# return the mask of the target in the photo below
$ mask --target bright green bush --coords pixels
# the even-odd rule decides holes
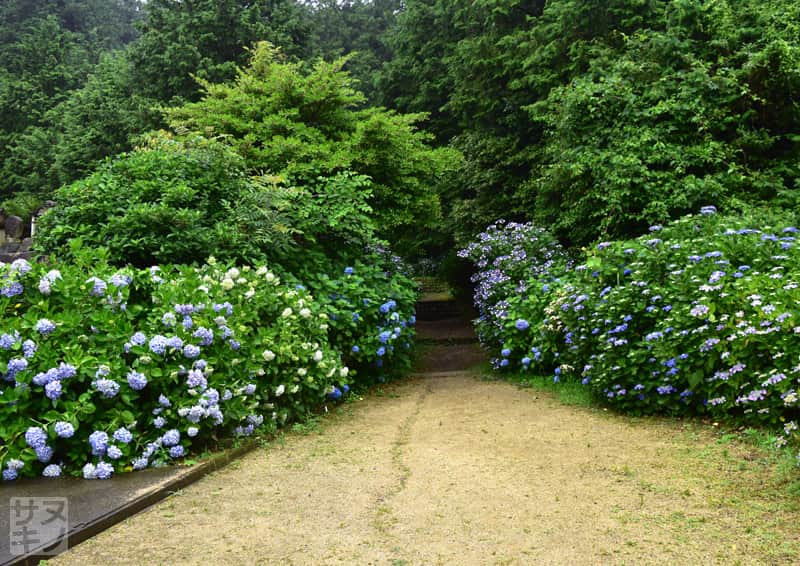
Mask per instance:
[[[111,473],[161,465],[196,451],[226,436],[244,436],[305,417],[327,400],[338,400],[354,384],[382,380],[409,365],[413,330],[414,285],[400,273],[388,272],[378,259],[349,266],[320,278],[318,288],[336,290],[336,296],[316,296],[299,283],[288,284],[268,267],[237,267],[212,261],[201,267],[162,266],[143,269],[110,267],[98,253],[74,253],[75,264],[32,264],[22,261],[0,266],[0,409],[0,465],[5,480],[34,475],[82,474],[89,478],[107,478]]]
[[[250,173],[280,175],[291,185],[303,187],[345,171],[369,177],[371,184],[368,202],[378,234],[399,246],[405,231],[436,227],[441,215],[437,186],[459,163],[459,155],[454,150],[429,148],[431,136],[417,129],[417,124],[424,116],[419,114],[402,115],[379,108],[361,109],[364,99],[354,88],[352,79],[342,69],[344,59],[331,63],[319,61],[308,71],[298,64],[282,62],[280,52],[267,43],[259,43],[254,50],[250,66],[241,70],[235,82],[220,84],[202,83],[206,93],[201,101],[167,110],[169,124],[178,131],[219,137],[241,155]]]

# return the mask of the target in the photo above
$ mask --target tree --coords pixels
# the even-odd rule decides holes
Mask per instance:
[[[302,58],[308,55],[310,31],[305,9],[293,0],[256,0],[250,3],[239,0],[149,0],[144,7],[145,17],[138,25],[141,36],[130,53],[136,79],[144,95],[165,102],[178,98],[184,100],[197,100],[200,94],[195,76],[206,81],[219,82],[234,78],[237,66],[245,64],[247,55],[244,49],[257,41],[268,40],[282,47],[288,56]]]
[[[370,177],[372,195],[369,201],[380,234],[397,242],[404,230],[419,230],[435,226],[440,218],[439,200],[436,188],[443,178],[458,162],[458,154],[448,149],[433,150],[427,144],[431,137],[415,128],[422,115],[403,115],[377,108],[360,109],[364,97],[353,88],[352,79],[342,69],[344,60],[329,63],[319,60],[308,72],[299,64],[282,62],[280,51],[266,43],[260,43],[254,51],[250,66],[240,71],[235,82],[219,84],[203,83],[205,93],[202,100],[167,110],[169,124],[177,130],[218,137],[228,143],[243,157],[248,168],[253,173],[278,175],[297,186],[314,185],[318,179],[349,171]]]

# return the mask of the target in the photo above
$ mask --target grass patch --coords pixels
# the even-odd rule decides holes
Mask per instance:
[[[566,405],[584,407],[596,407],[597,404],[590,391],[587,387],[577,382],[561,382],[555,383],[552,376],[547,376],[533,375],[524,373],[505,375],[501,378],[521,386],[547,392],[551,394],[560,402]],[[493,376],[487,375],[489,370],[482,372],[484,376],[492,378]]]

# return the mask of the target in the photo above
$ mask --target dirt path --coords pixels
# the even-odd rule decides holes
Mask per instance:
[[[633,421],[598,411],[565,406],[543,394],[499,382],[482,381],[464,372],[425,376],[377,392],[367,400],[351,402],[307,434],[292,433],[55,559],[52,564],[358,564],[423,565],[436,564],[798,564],[797,537],[800,511],[768,485],[774,474],[757,461],[742,458],[745,447],[715,443],[710,432],[663,421]]]

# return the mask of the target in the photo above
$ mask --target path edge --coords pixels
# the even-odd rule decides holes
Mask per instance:
[[[89,539],[116,524],[140,512],[166,498],[175,492],[201,479],[212,472],[219,470],[253,450],[261,444],[260,439],[249,439],[239,447],[227,449],[204,461],[187,468],[164,482],[93,520],[69,530],[66,535],[29,554],[17,557],[0,566],[36,566],[43,560],[51,559],[62,553],[46,554],[47,548],[55,548],[66,540],[67,546],[63,552]]]

